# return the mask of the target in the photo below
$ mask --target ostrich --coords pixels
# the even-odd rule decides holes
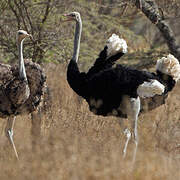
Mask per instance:
[[[135,160],[138,144],[138,133],[137,128],[138,118],[141,108],[141,102],[140,98],[152,98],[159,95],[165,94],[172,89],[179,78],[180,66],[178,60],[174,58],[174,56],[170,55],[157,61],[157,68],[156,73],[158,74],[138,70],[118,65],[116,67],[112,67],[112,63],[127,52],[127,43],[114,34],[108,39],[107,44],[92,68],[87,72],[89,73],[80,72],[78,66],[78,61],[80,46],[80,42],[82,27],[81,15],[77,12],[72,12],[65,15],[68,21],[75,21],[76,25],[73,56],[68,66],[67,73],[67,80],[70,86],[77,94],[85,99],[89,105],[89,109],[95,114],[105,116],[114,116],[128,118],[131,123],[131,129],[126,129],[125,132],[127,138],[123,150],[123,157],[125,157],[128,143],[132,135],[135,143],[135,147],[133,155],[133,163]]]
[[[13,138],[13,129],[15,121],[16,116],[20,114],[24,114],[33,113],[38,107],[42,99],[44,93],[46,77],[43,71],[39,65],[29,60],[24,61],[23,56],[23,43],[26,37],[30,37],[32,36],[22,29],[17,32],[17,43],[19,55],[19,64],[12,66],[5,64],[0,64],[0,118],[7,118],[7,124],[5,130],[6,135],[10,142],[13,147],[15,154],[18,160],[18,155]]]

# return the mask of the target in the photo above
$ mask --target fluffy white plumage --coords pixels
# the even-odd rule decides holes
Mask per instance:
[[[164,92],[165,88],[165,86],[158,81],[156,80],[152,80],[149,82],[145,82],[138,87],[137,92],[140,97],[144,98],[148,97],[152,97],[156,95],[160,95]]]
[[[111,34],[113,35],[107,40],[107,44],[106,44],[108,48],[107,51],[107,55],[108,57],[116,54],[119,52],[127,53],[127,48],[128,48],[127,44],[125,40],[121,38],[119,38],[119,36],[115,34]]]
[[[172,76],[175,81],[177,82],[180,78],[180,65],[178,60],[171,54],[170,53],[167,57],[163,57],[157,61],[156,66],[156,70],[158,70],[163,73],[168,75]]]

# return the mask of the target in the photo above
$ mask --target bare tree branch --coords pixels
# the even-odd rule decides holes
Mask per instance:
[[[25,10],[28,21],[31,28],[32,34],[33,35],[34,34],[34,30],[33,25],[31,19],[30,15],[29,17],[28,9],[24,2],[22,2],[22,4]],[[29,32],[28,31],[28,33],[29,33]]]
[[[51,0],[48,0],[46,10],[44,16],[42,20],[42,23],[43,25],[46,20],[49,14],[50,10],[50,6]]]
[[[20,16],[21,18],[26,31],[28,31],[28,30],[25,20],[23,12],[21,8],[21,7],[16,0],[14,0],[14,2],[20,14]],[[21,0],[20,1],[21,5],[22,4]]]
[[[16,10],[14,9],[12,4],[10,3],[13,1],[9,0],[8,1],[8,3],[10,8],[14,14],[16,18],[18,25],[18,30],[20,27],[20,19],[18,14]]]
[[[162,34],[162,35],[166,41],[167,44],[171,53],[177,58],[180,60],[180,47],[177,43],[175,36],[172,30],[168,24],[167,24],[162,15],[160,15],[158,7],[154,0],[134,0],[132,1],[135,5],[135,6],[143,12],[151,22],[155,24]]]

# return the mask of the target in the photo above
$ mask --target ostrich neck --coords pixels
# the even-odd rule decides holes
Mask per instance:
[[[81,20],[77,21],[76,24],[75,34],[74,43],[74,50],[72,60],[76,62],[77,64],[78,60],[80,47],[80,43],[82,28],[82,24]]]
[[[27,82],[27,79],[25,69],[23,55],[23,40],[18,44],[19,58],[19,75],[21,80],[26,80]]]

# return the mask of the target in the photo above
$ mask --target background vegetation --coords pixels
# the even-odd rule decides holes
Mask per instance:
[[[143,15],[141,11],[136,8],[131,1],[106,0],[96,0],[92,1],[84,0],[60,0],[12,0],[4,0],[0,2],[0,41],[1,61],[8,62],[8,61],[13,62],[17,59],[16,34],[18,29],[24,29],[33,35],[34,39],[26,42],[25,47],[25,57],[31,57],[35,61],[40,63],[45,62],[57,62],[63,63],[70,59],[73,47],[73,43],[74,23],[62,23],[63,14],[72,11],[78,11],[81,13],[83,22],[83,30],[81,44],[80,63],[82,66],[82,70],[86,70],[88,66],[92,63],[97,56],[99,52],[103,47],[107,39],[112,33],[116,33],[125,38],[129,45],[129,52],[125,60],[126,64],[130,56],[131,63],[136,64],[144,58],[148,52],[148,62],[155,59],[155,61],[157,56],[162,56],[164,51],[168,52],[166,45],[156,27]],[[180,3],[177,1],[164,0],[159,2],[159,7],[167,22],[169,22],[176,35],[177,39],[179,39],[179,25],[178,21],[179,15],[178,8]]]
[[[30,116],[18,116],[15,126],[15,140],[21,161],[17,162],[4,134],[6,119],[1,119],[0,124],[1,131],[0,146],[0,179],[17,179],[38,180],[71,179],[86,180],[133,179],[153,180],[160,179],[179,179],[180,175],[179,169],[180,165],[180,99],[178,94],[180,87],[179,83],[170,94],[167,100],[166,104],[153,111],[140,116],[138,130],[139,128],[140,143],[135,167],[133,171],[130,171],[133,143],[128,150],[128,156],[124,161],[122,158],[122,148],[125,140],[122,127],[119,125],[122,120],[114,117],[106,117],[96,116],[89,112],[87,103],[79,97],[71,90],[66,81],[66,70],[68,62],[71,57],[73,48],[73,42],[74,24],[70,23],[62,23],[63,18],[62,14],[72,11],[80,11],[83,22],[83,29],[80,54],[80,69],[86,71],[92,64],[103,47],[107,39],[112,33],[116,33],[123,37],[127,42],[129,47],[128,52],[119,62],[127,65],[136,67],[140,69],[144,68],[154,70],[154,66],[158,57],[168,55],[169,51],[164,41],[154,25],[129,1],[109,0],[45,0],[4,0],[0,2],[0,54],[1,62],[6,63],[17,63],[16,33],[18,29],[22,29],[26,30],[33,35],[34,39],[27,40],[25,43],[24,56],[30,58],[39,63],[44,67],[48,80],[48,84],[52,93],[52,106],[50,110],[44,114],[41,129],[42,133],[38,147],[36,151],[32,150],[31,143],[31,120]],[[165,19],[171,26],[175,33],[177,40],[179,40],[179,9],[180,2],[175,0],[163,0],[157,2]],[[129,121],[123,120],[127,126]]]

